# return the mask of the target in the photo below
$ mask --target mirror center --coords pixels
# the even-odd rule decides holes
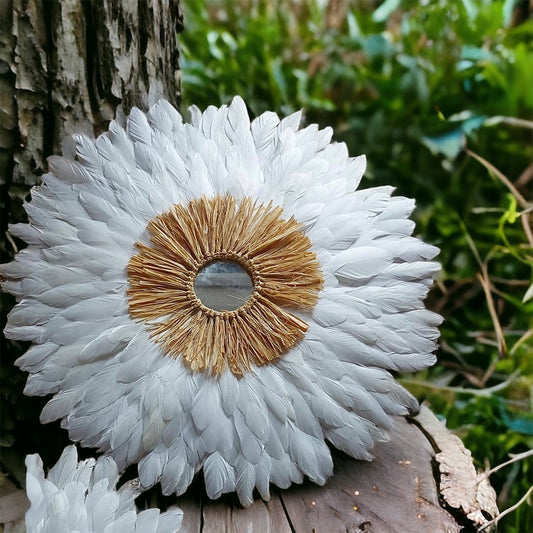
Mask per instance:
[[[197,297],[205,307],[209,308],[216,311],[233,311],[244,305],[252,295],[254,291],[253,282],[248,272],[238,263],[234,261],[222,260],[212,262],[199,270],[194,281],[194,291]]]

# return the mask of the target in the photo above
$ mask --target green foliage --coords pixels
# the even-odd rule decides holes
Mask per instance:
[[[514,0],[405,0],[328,2],[323,0],[215,0],[184,2],[186,30],[181,38],[184,106],[228,103],[236,93],[244,97],[253,115],[272,108],[283,114],[305,107],[307,121],[333,126],[337,139],[347,142],[351,155],[368,154],[367,185],[394,184],[399,194],[417,198],[417,231],[428,241],[440,246],[443,271],[427,303],[445,317],[438,366],[409,382],[461,434],[481,468],[506,461],[508,453],[518,453],[533,446],[531,424],[533,377],[533,256],[531,231],[527,229],[531,208],[533,85],[533,19],[517,20],[520,4]],[[519,500],[531,484],[531,463],[525,460],[497,472],[491,478],[504,508]],[[533,520],[532,506],[525,504],[500,522],[501,531],[523,532]]]

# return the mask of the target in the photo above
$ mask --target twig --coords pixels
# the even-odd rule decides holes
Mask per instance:
[[[533,247],[533,232],[531,228],[530,218],[528,213],[527,215],[525,211],[523,212],[522,212],[520,216],[523,228],[526,235],[526,237],[531,247]]]
[[[486,120],[485,124],[489,126],[502,123],[512,126],[533,129],[533,122],[531,121],[514,117],[499,116],[495,116]]]
[[[488,161],[479,155],[468,149],[466,151],[469,155],[473,157],[484,166],[489,172],[493,174],[506,186],[516,199],[518,203],[522,209],[526,209],[528,207],[528,203],[526,200],[507,177],[493,165]]]
[[[499,359],[507,354],[507,348],[502,328],[494,305],[494,301],[492,297],[491,286],[486,262],[482,261],[476,246],[463,223],[462,225],[465,237],[474,256],[479,265],[481,272],[476,274],[484,291],[490,315],[492,320],[498,343],[498,359],[494,360],[485,373],[481,381],[484,385],[492,374]]]
[[[525,452],[509,455],[513,458],[491,469],[484,474],[488,477],[493,473],[509,465],[531,456],[533,456],[533,448]]]
[[[501,391],[510,385],[520,373],[518,369],[510,375],[506,380],[494,386],[480,389],[475,389],[459,387],[454,387],[437,385],[429,382],[413,380],[414,379],[401,379],[401,382],[405,384],[419,386],[436,390],[440,390],[446,392],[451,392],[463,394],[470,394],[475,396],[486,397],[491,396],[493,393]]]
[[[510,286],[529,287],[531,281],[527,280],[523,280],[511,279],[503,278],[496,276],[491,276],[491,279],[493,283],[503,284],[506,285]]]
[[[480,268],[483,268],[484,262],[482,261],[476,246],[466,227],[462,221],[461,220],[461,225],[466,239],[473,254]]]
[[[510,355],[513,356],[517,349],[529,338],[533,336],[533,329],[530,329],[525,332],[513,346],[510,351]]]
[[[526,167],[526,168],[515,181],[514,183],[515,187],[520,188],[525,186],[533,177],[533,162]]]
[[[6,231],[5,235],[7,240],[11,245],[15,253],[15,255],[19,251],[17,246],[12,237],[9,231]]]
[[[495,524],[505,516],[515,510],[527,500],[529,496],[533,493],[533,484],[524,495],[518,502],[501,513],[497,517],[483,525],[477,532],[480,532]]]
[[[487,270],[485,263],[482,266],[482,273],[478,273],[477,277],[481,284],[485,293],[487,304],[493,323],[498,343],[498,354],[500,358],[507,354],[507,348],[503,332],[494,304],[491,291],[490,282]],[[491,375],[487,374],[487,379]]]
[[[499,179],[509,190],[516,199],[521,208],[526,210],[520,214],[521,221],[525,234],[530,246],[533,247],[533,229],[532,231],[529,215],[529,205],[526,199],[522,195],[511,181],[500,171],[488,161],[479,155],[468,149],[465,151],[479,162],[491,173]]]

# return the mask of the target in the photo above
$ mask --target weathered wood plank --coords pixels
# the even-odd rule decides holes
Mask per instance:
[[[203,507],[203,514],[204,522],[202,533],[231,533],[235,532],[258,533],[291,533],[291,529],[278,495],[274,494],[269,502],[265,502],[260,499],[256,500],[249,508],[243,508],[238,505],[235,499],[227,497],[217,501],[204,500]],[[183,524],[180,532],[191,533]],[[181,501],[177,504],[181,505]]]
[[[431,441],[442,439],[445,434],[451,435],[429,410],[423,407],[420,426],[401,418],[394,419],[389,441],[376,444],[373,462],[357,461],[339,452],[334,452],[335,474],[323,487],[306,482],[283,491],[274,488],[269,503],[258,498],[248,509],[240,507],[235,495],[226,495],[215,501],[207,499],[202,483],[196,483],[176,502],[185,513],[180,533],[357,533],[362,532],[373,533],[458,533],[460,526],[449,512],[443,508],[433,466],[436,458]],[[23,515],[28,504],[22,491],[16,490],[0,498],[0,532],[2,523],[8,529],[23,524]],[[470,522],[465,515],[463,525]],[[479,509],[486,510],[480,503]],[[18,517],[17,523],[10,522]]]
[[[270,502],[257,501],[251,506],[245,509],[241,509],[237,508],[232,510],[231,527],[228,531],[252,533],[292,533],[280,501],[278,497],[273,497]]]
[[[232,508],[223,501],[219,501],[213,502],[206,502],[206,503],[203,509],[203,526],[202,533],[225,533],[230,530],[231,522],[231,516]]]
[[[308,483],[298,487],[293,487],[283,493],[282,498],[296,533],[314,531],[331,533],[353,531],[428,533],[426,532],[458,532],[460,527],[449,513],[440,507],[437,488],[433,475],[432,463],[434,452],[428,440],[418,427],[401,418],[396,418],[393,423],[389,442],[378,443],[373,451],[375,458],[373,462],[356,461],[343,454],[334,452],[335,475],[322,488]]]
[[[198,498],[194,498],[185,496],[180,499],[179,506],[183,512],[182,529],[191,533],[201,533],[202,527],[202,512],[201,503]]]

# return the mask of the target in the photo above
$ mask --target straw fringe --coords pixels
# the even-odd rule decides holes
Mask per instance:
[[[151,247],[137,242],[139,254],[132,257],[128,265],[130,316],[148,323],[154,337],[169,355],[182,358],[193,371],[211,370],[215,374],[223,373],[227,364],[234,375],[241,376],[253,365],[264,365],[286,352],[304,336],[308,324],[285,309],[310,309],[316,304],[323,280],[315,254],[310,249],[311,243],[294,219],[281,219],[282,209],[271,205],[257,205],[248,197],[238,203],[230,196],[191,200],[187,206],[176,205],[150,222]],[[253,294],[244,305],[233,311],[216,311],[204,306],[194,292],[194,281],[198,272],[210,263],[223,260],[237,262],[247,271],[253,282]]]

